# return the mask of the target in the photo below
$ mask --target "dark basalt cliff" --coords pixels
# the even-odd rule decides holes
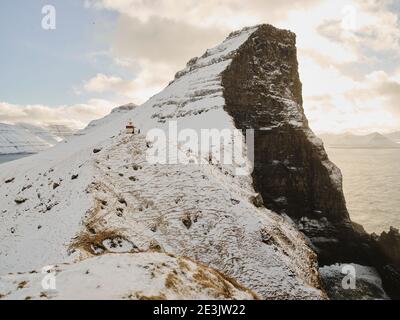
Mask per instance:
[[[374,238],[366,233],[363,228],[352,223],[349,217],[342,189],[342,179],[340,171],[334,164],[330,162],[320,139],[316,137],[310,129],[303,110],[302,85],[299,77],[295,34],[285,30],[281,30],[269,25],[261,25],[236,52],[228,69],[223,72],[222,79],[226,103],[225,110],[233,117],[236,127],[242,129],[255,128],[255,164],[253,174],[253,183],[256,190],[262,195],[266,207],[274,211],[290,216],[310,239],[318,255],[321,265],[343,262],[351,262],[376,266],[385,279],[385,268],[390,260]]]
[[[233,117],[238,128],[256,128],[255,169],[253,176],[256,188],[261,191],[265,201],[275,211],[284,212],[295,218],[308,217],[317,219],[325,217],[332,221],[350,221],[340,183],[340,172],[328,159],[322,145],[313,143],[317,139],[310,130],[302,106],[302,87],[299,77],[294,33],[276,29],[271,26],[261,26],[239,50],[230,67],[223,75],[223,82],[225,90],[226,109]]]

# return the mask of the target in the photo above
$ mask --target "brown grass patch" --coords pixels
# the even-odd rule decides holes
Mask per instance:
[[[120,239],[128,240],[123,236],[121,236],[121,230],[115,229],[108,229],[106,230],[102,230],[95,233],[90,232],[86,230],[82,231],[70,245],[70,249],[78,249],[83,250],[91,254],[97,255],[102,254],[109,251],[104,245],[103,242],[106,240],[113,240],[117,238],[122,238]],[[101,251],[100,253],[95,251]]]
[[[19,283],[17,287],[17,289],[22,289],[26,287],[28,283],[28,281],[23,281]]]
[[[178,278],[176,274],[176,270],[173,270],[173,272],[168,274],[168,275],[165,281],[165,286],[166,288],[174,290],[175,292],[179,292],[179,288],[182,284],[182,281]]]
[[[257,295],[256,293],[240,284],[237,280],[229,276],[214,269],[209,270],[216,275],[220,277],[231,284],[238,290],[246,292],[250,294],[255,300],[259,300],[260,299]]]
[[[139,300],[167,300],[166,296],[163,294],[158,295],[154,296],[146,296],[138,293],[137,295],[136,293],[136,298]]]
[[[238,290],[249,293],[255,300],[260,300],[259,296],[251,290],[238,283],[237,280],[215,269],[209,267],[203,264],[188,257],[184,258],[193,262],[209,271],[221,281],[224,283],[224,288],[220,289],[217,285],[218,290],[225,296],[225,294],[231,296],[230,287],[229,290],[229,295],[226,291],[226,282],[230,283],[232,286]],[[209,285],[210,281],[210,277],[204,274],[204,270],[198,269],[203,273],[193,277],[197,280],[201,282],[200,283],[205,285],[209,288],[215,288],[215,282],[211,281],[213,285]],[[204,281],[204,278],[208,278],[208,281]]]
[[[217,275],[218,281],[216,281],[208,274],[201,269],[199,268],[195,274],[194,273],[193,277],[197,282],[199,284],[204,288],[208,289],[212,289],[216,294],[215,293],[215,298],[222,296],[227,299],[231,299],[232,297],[231,287],[229,285],[223,278]]]
[[[179,267],[182,271],[183,270],[191,271],[191,269],[188,263],[183,260],[185,259],[179,258],[178,265],[179,263]]]

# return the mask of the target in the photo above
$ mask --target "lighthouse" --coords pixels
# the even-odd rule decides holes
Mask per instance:
[[[127,125],[126,126],[126,133],[129,134],[134,134],[135,132],[135,128],[132,122],[133,121],[129,121]]]

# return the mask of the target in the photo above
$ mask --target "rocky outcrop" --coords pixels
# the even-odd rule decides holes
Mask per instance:
[[[362,266],[355,264],[334,264],[336,265],[326,266],[319,269],[324,287],[332,299],[339,300],[352,300],[389,299],[389,298],[382,286],[382,281],[379,275],[375,269],[371,267]],[[354,272],[354,277],[348,273],[349,271]]]
[[[310,237],[320,254],[320,259],[324,262],[334,262],[333,251],[342,251],[340,238],[353,230],[347,210],[342,189],[340,170],[330,162],[321,142],[310,129],[302,107],[302,85],[299,78],[295,34],[285,30],[280,30],[268,25],[261,25],[239,49],[230,66],[223,74],[224,95],[226,102],[225,110],[233,117],[237,128],[246,129],[255,129],[255,134],[253,183],[256,190],[261,193],[267,207],[277,212],[284,213],[295,219],[303,231]],[[353,252],[347,252],[351,257]]]
[[[390,257],[391,263],[400,268],[400,234],[398,229],[391,227],[389,232],[382,232],[380,236],[378,237],[374,235],[373,236],[379,247],[386,257]]]
[[[382,276],[383,283],[387,292],[391,295],[391,297],[396,299],[400,299],[400,237],[399,230],[395,228],[391,227],[389,232],[383,232],[380,236],[372,235],[373,242],[375,250],[379,253],[377,261],[378,267]]]
[[[254,184],[262,193],[264,199],[270,208],[297,218],[306,217],[314,219],[327,218],[332,222],[349,220],[341,185],[341,175],[339,170],[329,161],[321,143],[310,130],[302,107],[302,87],[299,77],[294,34],[288,31],[280,30],[265,24],[259,28],[238,51],[229,68],[223,74],[226,104],[225,110],[232,116],[238,128],[246,129],[251,128],[256,130],[255,145],[255,168],[253,176]]]

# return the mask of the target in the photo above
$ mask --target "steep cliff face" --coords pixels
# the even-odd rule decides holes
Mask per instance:
[[[302,87],[299,77],[294,33],[263,25],[256,31],[240,49],[227,70],[223,73],[224,95],[226,102],[225,110],[232,116],[238,128],[252,128],[256,130],[254,184],[262,193],[265,201],[271,208],[297,218],[306,216],[312,218],[326,217],[331,221],[349,220],[341,185],[341,175],[339,170],[329,161],[321,143],[310,130],[302,106]]]
[[[255,164],[253,174],[253,182],[255,189],[261,193],[267,207],[275,211],[286,214],[295,219],[317,247],[317,249],[333,249],[338,243],[338,238],[344,235],[343,229],[352,230],[342,189],[342,179],[340,171],[328,158],[321,141],[316,137],[310,129],[302,107],[302,85],[299,79],[295,35],[289,31],[277,29],[269,25],[261,25],[239,49],[231,64],[223,74],[224,95],[226,102],[225,110],[233,117],[236,127],[244,129],[251,128],[255,129]],[[320,258],[325,257],[323,252]]]

